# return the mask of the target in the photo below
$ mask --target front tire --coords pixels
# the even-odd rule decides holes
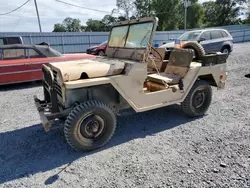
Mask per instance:
[[[182,108],[185,114],[191,117],[195,117],[203,115],[206,113],[211,103],[212,99],[212,89],[210,85],[206,81],[202,80],[197,80],[189,92],[182,104]]]
[[[110,140],[113,135],[115,131],[116,125],[116,117],[112,109],[107,105],[101,102],[97,101],[89,101],[76,106],[73,109],[68,116],[64,127],[64,131],[65,137],[68,143],[74,150],[79,151],[88,151],[92,150],[97,149],[105,145]]]

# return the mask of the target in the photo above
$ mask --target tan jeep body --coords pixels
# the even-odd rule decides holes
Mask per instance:
[[[39,111],[45,130],[49,130],[54,119],[59,118],[66,117],[71,109],[76,105],[92,100],[101,101],[111,107],[117,112],[123,109],[132,108],[137,112],[141,112],[158,108],[174,104],[178,104],[182,103],[197,80],[203,80],[207,82],[212,86],[219,88],[224,88],[227,77],[227,63],[209,64],[204,65],[201,61],[194,61],[191,54],[193,50],[183,49],[176,49],[176,51],[171,52],[169,60],[164,60],[165,49],[161,48],[152,49],[152,44],[153,38],[158,22],[158,18],[143,18],[141,19],[126,21],[114,26],[119,32],[115,33],[113,28],[110,34],[106,52],[106,56],[99,56],[94,59],[86,59],[74,61],[51,63],[43,66],[44,78],[44,92],[45,98],[43,102],[36,98],[35,100],[39,110],[44,104],[52,106],[51,114],[46,116],[43,110]],[[134,43],[126,43],[129,47],[121,47],[124,39],[116,38],[121,33],[119,29],[123,27],[135,25],[142,23],[152,23],[152,28],[148,27],[148,31],[144,28],[140,32],[148,38],[147,45],[139,48],[133,47]],[[126,37],[136,41],[136,32]],[[180,88],[180,79],[183,86],[184,87]]]

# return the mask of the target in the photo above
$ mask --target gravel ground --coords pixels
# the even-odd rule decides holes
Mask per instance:
[[[42,187],[46,186],[51,187],[170,187],[250,187],[250,83],[250,79],[243,76],[250,72],[250,43],[243,44],[235,44],[235,52],[230,56],[228,66],[229,76],[226,88],[218,91],[214,89],[213,101],[209,110],[203,118],[194,119],[186,118],[177,106],[173,106],[139,114],[124,114],[118,118],[118,127],[115,135],[108,145],[98,151],[87,153],[76,153],[66,143],[61,128],[47,133],[43,131],[32,97],[35,93],[42,98],[42,88],[37,84],[19,84],[0,88],[0,105],[1,109],[0,122],[0,187]]]

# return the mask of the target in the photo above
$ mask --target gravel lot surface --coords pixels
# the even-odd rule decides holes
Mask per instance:
[[[180,110],[178,106],[174,106],[137,114],[124,114],[118,118],[118,127],[115,135],[106,147],[94,152],[86,153],[76,153],[67,144],[61,129],[53,130],[49,133],[45,133],[40,123],[39,117],[34,105],[32,96],[36,94],[42,98],[42,89],[40,85],[35,83],[14,85],[0,88],[0,105],[1,109],[0,118],[0,187],[58,187],[142,187],[231,187],[250,187],[250,79],[243,76],[250,72],[250,43],[235,44],[235,49],[229,60],[228,66],[229,76],[226,88],[218,91],[213,88],[213,101],[208,112],[203,118],[193,119],[187,118]]]

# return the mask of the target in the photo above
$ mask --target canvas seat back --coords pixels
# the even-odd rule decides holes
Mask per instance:
[[[190,49],[184,49],[180,48],[178,49],[174,49],[171,53],[169,59],[169,63],[168,63],[166,68],[164,72],[167,74],[171,74],[180,75],[182,79],[188,71],[190,67],[190,65],[193,59],[193,51]]]

